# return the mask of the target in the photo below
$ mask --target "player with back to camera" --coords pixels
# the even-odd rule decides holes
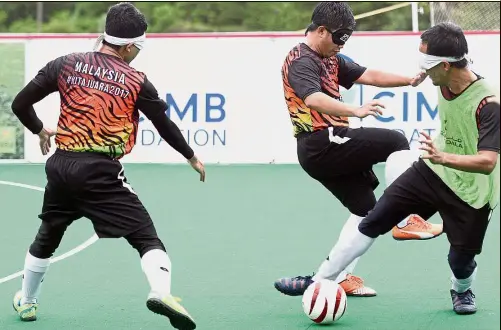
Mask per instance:
[[[282,73],[285,98],[297,140],[297,148],[299,163],[309,176],[317,180],[335,196],[351,213],[339,236],[340,241],[356,230],[360,222],[376,204],[374,192],[379,182],[372,169],[375,164],[385,161],[392,170],[387,175],[387,185],[409,166],[409,145],[404,135],[393,130],[376,128],[349,128],[348,116],[361,118],[380,115],[383,105],[378,101],[374,100],[360,107],[344,104],[339,91],[339,85],[349,90],[355,83],[383,87],[417,86],[425,79],[425,75],[421,73],[412,78],[365,68],[338,55],[352,34],[356,24],[352,11],[345,2],[321,2],[314,8],[310,24],[306,31],[306,41],[294,47],[289,53],[282,67]],[[426,220],[432,215],[424,212],[401,219],[393,231],[394,238],[402,240],[432,238],[442,234],[442,226],[429,224]],[[375,296],[377,291],[365,286],[361,278],[351,275],[358,260],[357,258],[341,272],[336,280],[349,296]],[[315,276],[299,276],[279,279],[273,284],[278,291],[291,296],[302,295],[310,283],[314,280]],[[321,275],[330,268],[329,258],[335,250],[336,245],[317,271]],[[308,201],[309,207],[322,208],[313,201]]]
[[[58,247],[66,229],[74,221],[82,217],[90,219],[99,238],[125,238],[138,252],[141,259],[141,265],[151,288],[146,305],[152,312],[166,316],[175,328],[186,330],[195,329],[196,325],[193,319],[171,294],[171,261],[148,213],[125,177],[124,170],[119,159],[130,152],[135,144],[140,110],[149,118],[164,140],[187,159],[189,163],[200,175],[200,181],[206,180],[204,167],[185,140],[176,124],[171,121],[165,113],[167,106],[145,74],[134,69],[128,65],[143,48],[147,23],[144,16],[131,3],[121,3],[111,7],[107,13],[105,33],[96,44],[96,50],[102,40],[102,47],[96,52],[74,53],[56,58],[39,71],[35,78],[22,89],[13,102],[12,109],[23,125],[40,138],[40,147],[44,155],[48,154],[51,143],[50,138],[55,135],[56,151],[46,162],[47,183],[40,217],[42,221],[40,228],[26,255],[22,285],[22,290],[15,295],[14,306],[22,321],[35,321],[41,285],[50,264],[50,258]],[[44,127],[32,106],[53,92],[59,92],[61,110],[56,133]]]
[[[471,314],[477,311],[474,295],[471,288],[477,273],[476,255],[480,254],[488,225],[494,209],[499,202],[500,182],[499,154],[500,148],[500,103],[493,88],[481,76],[469,69],[466,57],[468,53],[467,41],[460,27],[451,23],[441,23],[422,33],[420,46],[421,66],[438,89],[438,108],[441,125],[440,133],[433,141],[426,133],[422,133],[421,148],[424,152],[418,160],[388,187],[370,214],[362,220],[358,228],[339,240],[328,261],[329,265],[317,274],[316,279],[336,279],[348,265],[366,252],[378,236],[385,234],[404,217],[414,212],[424,211],[430,214],[438,212],[441,216],[450,245],[448,256],[448,262],[452,272],[450,293],[454,311],[458,314]]]

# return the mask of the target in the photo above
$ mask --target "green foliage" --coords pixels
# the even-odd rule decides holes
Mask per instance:
[[[136,2],[135,5],[146,15],[149,25],[148,32],[205,32],[248,31],[297,31],[305,28],[310,23],[311,13],[317,2]],[[41,32],[68,33],[103,32],[106,10],[114,3],[104,2],[43,2],[43,24]],[[36,2],[2,2],[0,6],[0,32],[37,32],[37,26],[35,21],[36,13]],[[407,31],[411,29],[411,10],[408,6],[404,8],[357,20],[357,31]],[[351,6],[355,15],[386,7],[395,4],[395,2],[350,2]],[[420,15],[420,26],[426,28],[429,24],[429,14],[425,12],[425,15]],[[420,3],[421,6],[428,8],[427,3]]]
[[[7,17],[7,13],[5,11],[1,10],[0,11],[0,28],[5,29],[5,24]]]
[[[0,45],[0,58],[3,58],[0,62],[0,134],[4,132],[4,128],[15,128],[15,134],[16,148],[15,153],[8,153],[2,154],[0,151],[0,159],[15,159],[21,157],[24,152],[24,130],[18,119],[14,116],[11,109],[11,105],[15,95],[19,92],[24,85],[24,44],[14,44],[5,43]],[[0,142],[5,138],[0,135]]]
[[[37,32],[37,24],[35,20],[31,17],[27,17],[27,18],[17,20],[12,23],[11,24],[6,32],[17,33],[32,33]]]

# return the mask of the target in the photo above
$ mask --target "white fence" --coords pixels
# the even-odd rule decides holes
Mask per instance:
[[[205,163],[297,163],[296,148],[291,125],[284,101],[280,71],[284,59],[290,48],[304,39],[299,35],[244,35],[196,36],[155,36],[147,40],[147,45],[132,65],[147,74],[163,98],[170,104],[169,115],[181,128],[186,139]],[[343,91],[345,101],[356,104],[364,103],[377,97],[386,103],[387,109],[381,119],[352,120],[352,126],[379,127],[400,130],[409,140],[411,147],[415,148],[419,130],[426,130],[433,135],[439,127],[436,89],[428,79],[420,87],[390,88],[386,89],[355,85],[350,91]],[[418,72],[418,56],[419,34],[402,34],[361,34],[353,36],[343,51],[344,55],[367,67],[411,76]],[[90,50],[95,40],[94,36],[19,39],[25,44],[25,82],[29,81],[47,62],[58,56],[73,52]],[[474,70],[487,79],[499,90],[500,72],[500,44],[499,33],[467,35]],[[125,157],[122,161],[143,163],[154,162],[169,163],[184,162],[182,158],[161,139],[151,123],[147,119],[140,122],[137,144],[131,154]],[[34,106],[39,116],[46,125],[56,127],[59,111],[59,96],[55,93]],[[24,160],[28,162],[44,162],[47,156],[42,156],[38,148],[37,137],[25,130],[24,149]]]

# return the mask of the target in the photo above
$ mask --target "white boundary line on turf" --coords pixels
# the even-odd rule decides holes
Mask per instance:
[[[26,160],[22,159],[0,159],[0,165],[3,164],[27,164],[28,162]]]
[[[57,257],[51,259],[51,264],[58,262],[76,254],[87,248],[99,240],[98,236],[95,234],[83,243],[69,251]],[[7,181],[0,181],[0,185],[4,185],[18,187],[33,190],[44,192],[46,189],[36,186],[19,183]],[[0,284],[7,282],[23,275],[23,271],[19,271],[17,272],[2,278],[0,278]]]

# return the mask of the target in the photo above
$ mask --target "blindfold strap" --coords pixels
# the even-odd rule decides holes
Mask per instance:
[[[134,44],[139,50],[143,49],[145,40],[146,40],[146,35],[144,34],[138,37],[134,38],[120,38],[108,35],[105,31],[104,33],[100,35],[96,41],[94,48],[94,50],[98,50],[97,49],[102,42],[103,40],[113,45],[122,46],[130,44]]]
[[[439,64],[443,62],[450,62],[448,63],[457,62],[462,60],[466,57],[463,56],[458,58],[452,57],[437,56],[421,53],[420,66],[421,68],[426,70],[430,69]]]

